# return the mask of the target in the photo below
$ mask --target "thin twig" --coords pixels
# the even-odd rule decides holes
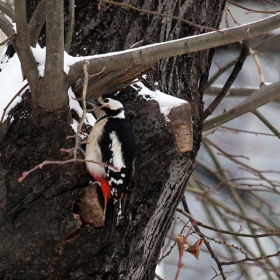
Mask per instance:
[[[15,99],[16,97],[20,95],[23,90],[28,86],[28,83],[24,85],[16,94],[10,101],[3,110],[3,113],[0,121],[0,125],[2,125],[3,120],[7,109]]]
[[[240,27],[240,25],[235,18],[228,7],[226,7],[226,9],[230,15],[235,24],[239,25]]]
[[[263,13],[275,14],[279,12],[280,12],[280,10],[258,10],[246,7],[235,2],[230,0],[227,0],[228,3],[230,3],[235,6],[241,8],[250,12]]]
[[[12,33],[9,37],[7,37],[4,41],[0,42],[0,46],[2,46],[9,41],[11,41],[12,42],[16,36],[16,33]]]
[[[183,210],[179,208],[177,208],[176,211],[182,214],[187,217],[192,221],[193,220],[195,220],[197,225],[210,230],[233,236],[238,236],[250,238],[261,238],[271,236],[276,236],[280,235],[280,231],[275,230],[273,233],[259,234],[244,234],[237,232],[235,232],[224,230],[219,229],[203,223],[197,220],[190,214]]]
[[[249,52],[252,56],[254,60],[257,67],[260,79],[260,87],[264,85],[265,83],[264,76],[260,62],[255,50],[254,50],[250,48],[249,47]]]
[[[257,110],[253,110],[252,113],[264,124],[274,133],[274,135],[280,139],[280,133],[266,118]]]
[[[221,129],[221,131],[226,130],[232,131],[234,133],[244,133],[253,134],[257,136],[259,135],[266,136],[271,136],[275,137],[275,136],[279,137],[280,136],[280,132],[274,134],[266,133],[255,131],[250,131],[241,129],[233,128],[225,126],[221,126],[219,130]],[[257,110],[253,111],[253,114],[255,111]],[[274,131],[277,132],[277,131],[278,130]]]
[[[77,128],[77,132],[75,136],[75,141],[74,154],[74,158],[75,160],[77,156],[77,152],[79,145],[79,133],[81,133],[82,127],[83,124],[86,116],[86,96],[88,85],[89,78],[88,75],[89,64],[88,61],[85,61],[84,65],[83,63],[84,79],[84,84],[82,94],[82,106],[83,110],[82,117]]]
[[[22,176],[18,179],[18,182],[22,182],[29,174],[38,169],[42,169],[43,166],[48,165],[62,165],[70,163],[84,163],[88,162],[93,163],[100,165],[104,167],[110,167],[116,170],[120,170],[118,168],[112,165],[94,161],[92,160],[78,159],[77,156],[77,151],[82,143],[79,138],[79,134],[83,125],[86,114],[86,96],[88,84],[88,73],[89,65],[88,61],[85,61],[83,65],[84,77],[85,75],[84,81],[83,92],[82,96],[83,100],[83,114],[78,126],[76,135],[74,135],[75,141],[75,146],[73,149],[67,150],[63,148],[59,151],[68,153],[73,154],[73,158],[68,160],[58,161],[44,161],[28,171],[23,172]],[[104,68],[101,72],[96,74],[97,75],[101,74],[104,70]],[[67,139],[72,138],[72,136],[67,136]]]
[[[93,163],[100,165],[104,167],[110,167],[116,169],[114,170],[118,170],[119,169],[111,165],[98,162],[91,160],[80,159],[76,158],[73,158],[69,160],[57,161],[44,161],[38,165],[31,169],[27,171],[23,172],[22,176],[18,179],[18,182],[21,183],[29,174],[38,169],[42,169],[44,165],[62,165],[70,163],[84,163],[88,162]]]
[[[194,23],[184,19],[180,17],[153,11],[141,9],[125,3],[120,3],[112,1],[106,0],[101,0],[101,2],[114,5],[119,6],[123,8],[127,8],[130,9],[135,10],[142,13],[156,15],[165,18],[170,18],[174,19],[178,21],[181,21],[188,24],[190,26],[210,31],[216,31],[225,34],[225,32],[224,31],[220,31],[214,28],[204,26],[200,25]]]
[[[273,257],[280,256],[280,251],[279,251],[274,254],[267,255],[262,257],[256,258],[251,258],[247,257],[243,259],[235,261],[225,262],[221,262],[222,265],[229,265],[236,264],[249,261],[252,262],[260,261],[261,260],[268,259]]]
[[[155,278],[159,280],[164,280],[164,279],[160,277],[156,272],[155,274]]]
[[[198,225],[197,221],[198,220],[192,219],[196,221],[194,228],[198,234],[199,234],[201,238],[203,238],[205,244],[211,256],[215,261],[223,279],[224,280],[226,280],[227,279],[224,273],[223,269],[221,265],[221,262],[213,250],[210,244],[206,238],[205,238],[200,229]],[[186,201],[185,196],[183,196],[182,201],[183,206],[185,211],[182,211],[188,213],[190,216],[191,214],[188,205]]]

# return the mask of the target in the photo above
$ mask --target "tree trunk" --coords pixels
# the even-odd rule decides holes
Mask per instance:
[[[125,88],[120,94],[126,106],[126,117],[130,119],[136,136],[137,152],[135,163],[134,186],[128,199],[124,221],[116,229],[110,239],[106,238],[104,229],[87,225],[82,216],[80,202],[90,179],[84,164],[76,164],[47,166],[30,174],[21,184],[17,181],[23,171],[30,169],[44,160],[55,160],[66,159],[69,155],[61,154],[60,148],[74,147],[72,140],[65,140],[66,136],[74,133],[68,123],[51,115],[44,115],[37,126],[31,120],[30,95],[26,94],[23,102],[10,113],[15,118],[1,139],[0,176],[1,187],[0,192],[0,279],[153,279],[159,253],[172,220],[174,211],[181,199],[188,179],[194,168],[194,162],[201,140],[203,102],[202,97],[207,80],[213,51],[207,50],[161,61],[154,68],[153,78],[159,82],[159,88],[169,94],[188,100],[191,106],[193,125],[193,150],[189,152],[179,153],[175,141],[175,137],[160,110],[157,102],[149,101],[138,95],[134,88]],[[202,31],[180,22],[166,18],[144,14],[102,3],[98,11],[98,1],[76,1],[76,20],[72,46],[69,53],[73,55],[87,55],[127,49],[140,40],[146,43],[164,41],[200,33]],[[138,7],[167,14],[179,15],[198,24],[218,28],[225,1],[221,0],[187,1],[167,1],[134,0],[131,4]],[[89,91],[88,95],[96,94]]]

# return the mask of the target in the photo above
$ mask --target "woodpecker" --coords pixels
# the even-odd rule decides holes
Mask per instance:
[[[94,114],[96,118],[96,122],[93,127],[88,138],[89,142],[86,147],[86,151],[85,160],[93,160],[100,163],[109,164],[104,166],[98,164],[86,162],[87,170],[95,181],[99,182],[104,199],[104,204],[105,226],[111,234],[123,214],[126,194],[131,189],[132,185],[133,162],[136,148],[133,131],[127,119],[125,120],[124,107],[119,98],[113,95],[104,95],[95,100],[85,100],[94,107]]]

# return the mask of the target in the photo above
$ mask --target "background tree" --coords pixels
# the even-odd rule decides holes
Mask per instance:
[[[112,239],[108,240],[104,238],[104,229],[87,225],[93,222],[83,208],[84,202],[90,198],[92,188],[87,186],[90,179],[83,164],[76,164],[43,167],[43,171],[35,171],[20,184],[18,180],[24,170],[28,170],[46,160],[67,160],[69,156],[60,152],[59,148],[70,148],[75,145],[71,139],[65,140],[66,136],[73,135],[67,92],[69,85],[79,98],[83,85],[82,61],[71,65],[68,75],[64,74],[63,54],[64,44],[64,24],[70,29],[72,12],[68,7],[75,7],[75,24],[69,53],[75,57],[123,50],[138,46],[200,34],[218,27],[226,1],[188,1],[182,4],[178,1],[138,1],[132,6],[168,15],[176,15],[188,22],[160,15],[154,15],[103,3],[109,1],[85,3],[84,1],[66,2],[64,8],[62,1],[35,1],[15,1],[15,19],[17,26],[17,35],[11,37],[12,44],[21,62],[21,67],[30,87],[30,93],[25,94],[22,102],[10,113],[10,117],[1,127],[1,217],[1,278],[6,279],[45,279],[152,279],[163,241],[170,226],[175,209],[182,198],[186,183],[194,168],[194,162],[201,142],[202,122],[204,118],[202,96],[207,83],[210,64],[213,52],[209,47],[250,38],[279,26],[278,16],[263,24],[213,34],[206,38],[203,45],[198,41],[177,41],[170,45],[143,48],[117,56],[90,58],[88,97],[94,98],[105,93],[113,93],[129,85],[136,78],[142,79],[143,73],[149,73],[149,80],[157,82],[160,90],[189,101],[191,110],[193,137],[193,149],[179,154],[175,137],[159,109],[158,103],[154,101],[149,102],[137,94],[135,88],[126,88],[119,93],[127,106],[127,116],[133,124],[138,150],[135,163],[134,188],[129,199],[124,223],[118,227]],[[44,77],[39,78],[39,72],[30,45],[35,46],[37,37],[41,46],[47,46]],[[14,33],[12,26],[1,16],[0,26],[9,38]],[[207,243],[223,278],[225,277],[221,263]],[[253,103],[257,106],[261,103],[255,94]],[[204,124],[207,130],[215,126],[208,123]],[[67,52],[70,46],[66,43]],[[274,93],[270,100],[276,97]]]

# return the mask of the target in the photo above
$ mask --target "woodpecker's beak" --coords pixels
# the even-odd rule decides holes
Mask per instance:
[[[101,104],[96,100],[94,100],[86,99],[86,103],[87,103],[96,107],[99,107],[103,104]]]

